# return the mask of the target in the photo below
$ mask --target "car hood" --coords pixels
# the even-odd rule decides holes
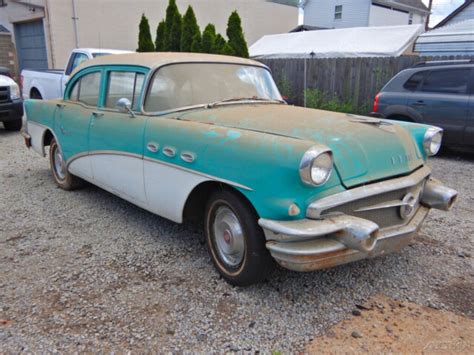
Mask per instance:
[[[311,141],[328,146],[333,151],[335,166],[345,186],[349,187],[408,173],[423,164],[423,159],[414,139],[410,132],[398,125],[366,117],[298,107],[279,104],[239,104],[216,106],[212,108],[195,111],[188,111],[180,114],[180,118],[215,125],[278,135]]]

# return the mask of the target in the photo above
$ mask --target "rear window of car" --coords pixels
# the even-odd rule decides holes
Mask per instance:
[[[405,82],[404,87],[404,88],[408,90],[413,91],[417,90],[419,86],[423,80],[426,72],[425,71],[421,71],[414,74]]]
[[[467,93],[468,83],[470,75],[470,68],[465,68],[463,69],[451,69],[431,71],[424,80],[422,85],[421,90],[425,92],[443,93],[450,94],[463,94]]]

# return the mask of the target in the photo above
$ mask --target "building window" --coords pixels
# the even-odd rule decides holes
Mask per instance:
[[[336,5],[335,8],[335,13],[334,17],[337,21],[337,19],[342,19],[342,14],[343,6],[341,5]]]
[[[410,13],[409,16],[408,24],[410,25],[413,24],[413,13]]]

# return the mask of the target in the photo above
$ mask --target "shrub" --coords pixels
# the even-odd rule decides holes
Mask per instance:
[[[230,16],[228,21],[227,30],[228,44],[232,47],[235,54],[234,55],[245,58],[249,57],[248,47],[245,39],[241,23],[240,17],[237,12],[238,11],[234,11]]]
[[[165,51],[165,38],[166,26],[165,21],[161,21],[158,26],[157,29],[156,33],[155,46],[156,51]]]
[[[182,52],[192,52],[192,45],[195,38],[196,34],[200,34],[200,30],[192,7],[188,6],[186,13],[183,17],[181,35],[181,39],[180,43]]]
[[[138,47],[136,51],[139,52],[153,52],[155,49],[151,35],[150,28],[148,20],[144,14],[142,14],[141,20],[139,26],[139,30]]]

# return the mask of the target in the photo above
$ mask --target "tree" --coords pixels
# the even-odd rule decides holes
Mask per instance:
[[[196,53],[202,52],[202,48],[201,44],[202,42],[201,33],[199,32],[197,33],[196,33],[193,39],[191,47],[191,52]]]
[[[224,55],[235,56],[236,54],[235,50],[234,49],[230,44],[229,42],[226,42],[222,48],[220,54]]]
[[[205,29],[202,36],[202,40],[201,49],[203,53],[212,53],[212,49],[214,45],[216,37],[216,33],[215,26],[212,24],[208,24]]]
[[[188,6],[186,13],[183,17],[180,44],[181,48],[181,52],[190,52],[194,38],[195,38],[196,34],[200,34],[200,30],[192,7]]]
[[[164,51],[173,51],[180,52],[181,29],[181,25],[182,19],[176,4],[176,0],[169,0],[168,6],[166,10],[165,29],[165,36]]]
[[[166,25],[164,20],[159,23],[156,32],[155,47],[156,51],[165,51],[165,39]]]
[[[224,46],[225,46],[226,42],[222,35],[218,34],[217,34],[215,39],[213,47],[211,52],[214,54],[221,54]]]
[[[241,22],[240,16],[238,14],[236,10],[230,16],[228,21],[227,30],[228,44],[232,47],[234,51],[236,56],[247,58],[249,57],[248,47],[245,39],[242,27]]]
[[[142,14],[141,20],[139,26],[139,30],[138,45],[137,52],[153,52],[155,49],[151,35],[150,28],[148,20],[144,14]]]

